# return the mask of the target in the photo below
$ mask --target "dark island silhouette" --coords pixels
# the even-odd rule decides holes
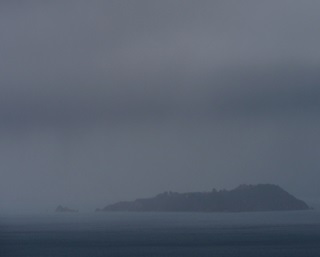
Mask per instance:
[[[277,185],[269,184],[260,184],[256,185],[241,185],[232,190],[222,190],[218,191],[214,189],[210,192],[194,192],[186,193],[166,192],[158,195],[152,198],[138,199],[134,201],[120,202],[109,205],[102,209],[98,209],[95,211],[119,211],[142,212],[246,212],[269,211],[307,210],[311,208],[303,201],[298,199],[287,192]]]
[[[72,213],[79,212],[78,210],[67,208],[68,207],[64,207],[60,205],[55,209],[55,212],[64,213]]]

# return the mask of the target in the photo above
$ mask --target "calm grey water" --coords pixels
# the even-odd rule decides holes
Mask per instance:
[[[83,214],[79,213],[71,214],[23,215],[0,215],[0,257],[7,257],[13,256],[30,257],[64,256],[68,257],[79,256],[93,257],[100,256],[113,256],[117,257],[136,256],[154,257],[159,256],[191,256],[248,257],[252,256],[267,257],[284,257],[307,256],[320,257],[320,213],[316,211],[292,212],[240,213],[227,214],[207,213],[101,213]]]

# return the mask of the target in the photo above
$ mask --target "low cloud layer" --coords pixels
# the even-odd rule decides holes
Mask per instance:
[[[41,1],[1,1],[0,6],[0,137],[2,141],[0,148],[0,193],[3,197],[0,206],[3,210],[41,210],[53,208],[60,203],[88,210],[114,201],[150,195],[166,190],[209,190],[213,187],[232,187],[240,183],[270,182],[279,184],[301,197],[316,199],[320,192],[315,182],[319,165],[317,154],[320,144],[317,132],[320,126],[319,51],[320,37],[318,31],[320,4],[314,1],[258,1],[127,1],[67,1],[56,3]]]

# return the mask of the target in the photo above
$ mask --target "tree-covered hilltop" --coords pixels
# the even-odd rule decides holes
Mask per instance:
[[[158,195],[152,198],[142,199],[138,199],[134,201],[120,202],[109,205],[102,209],[96,209],[99,211],[123,211],[146,212],[241,212],[264,211],[306,210],[310,209],[308,205],[290,194],[277,185],[267,184],[260,184],[256,185],[241,185],[232,190],[222,190],[218,191],[214,189],[210,192],[194,192],[186,193],[166,192]]]

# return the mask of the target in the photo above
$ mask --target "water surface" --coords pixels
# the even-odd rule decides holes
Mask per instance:
[[[87,214],[75,213],[35,215],[0,215],[0,256],[42,257],[79,256],[95,257],[100,256],[122,257],[131,256],[187,256],[229,256],[248,257],[253,256],[268,257],[287,256],[320,257],[320,213],[316,211],[296,211],[291,212],[237,213],[95,213]]]

